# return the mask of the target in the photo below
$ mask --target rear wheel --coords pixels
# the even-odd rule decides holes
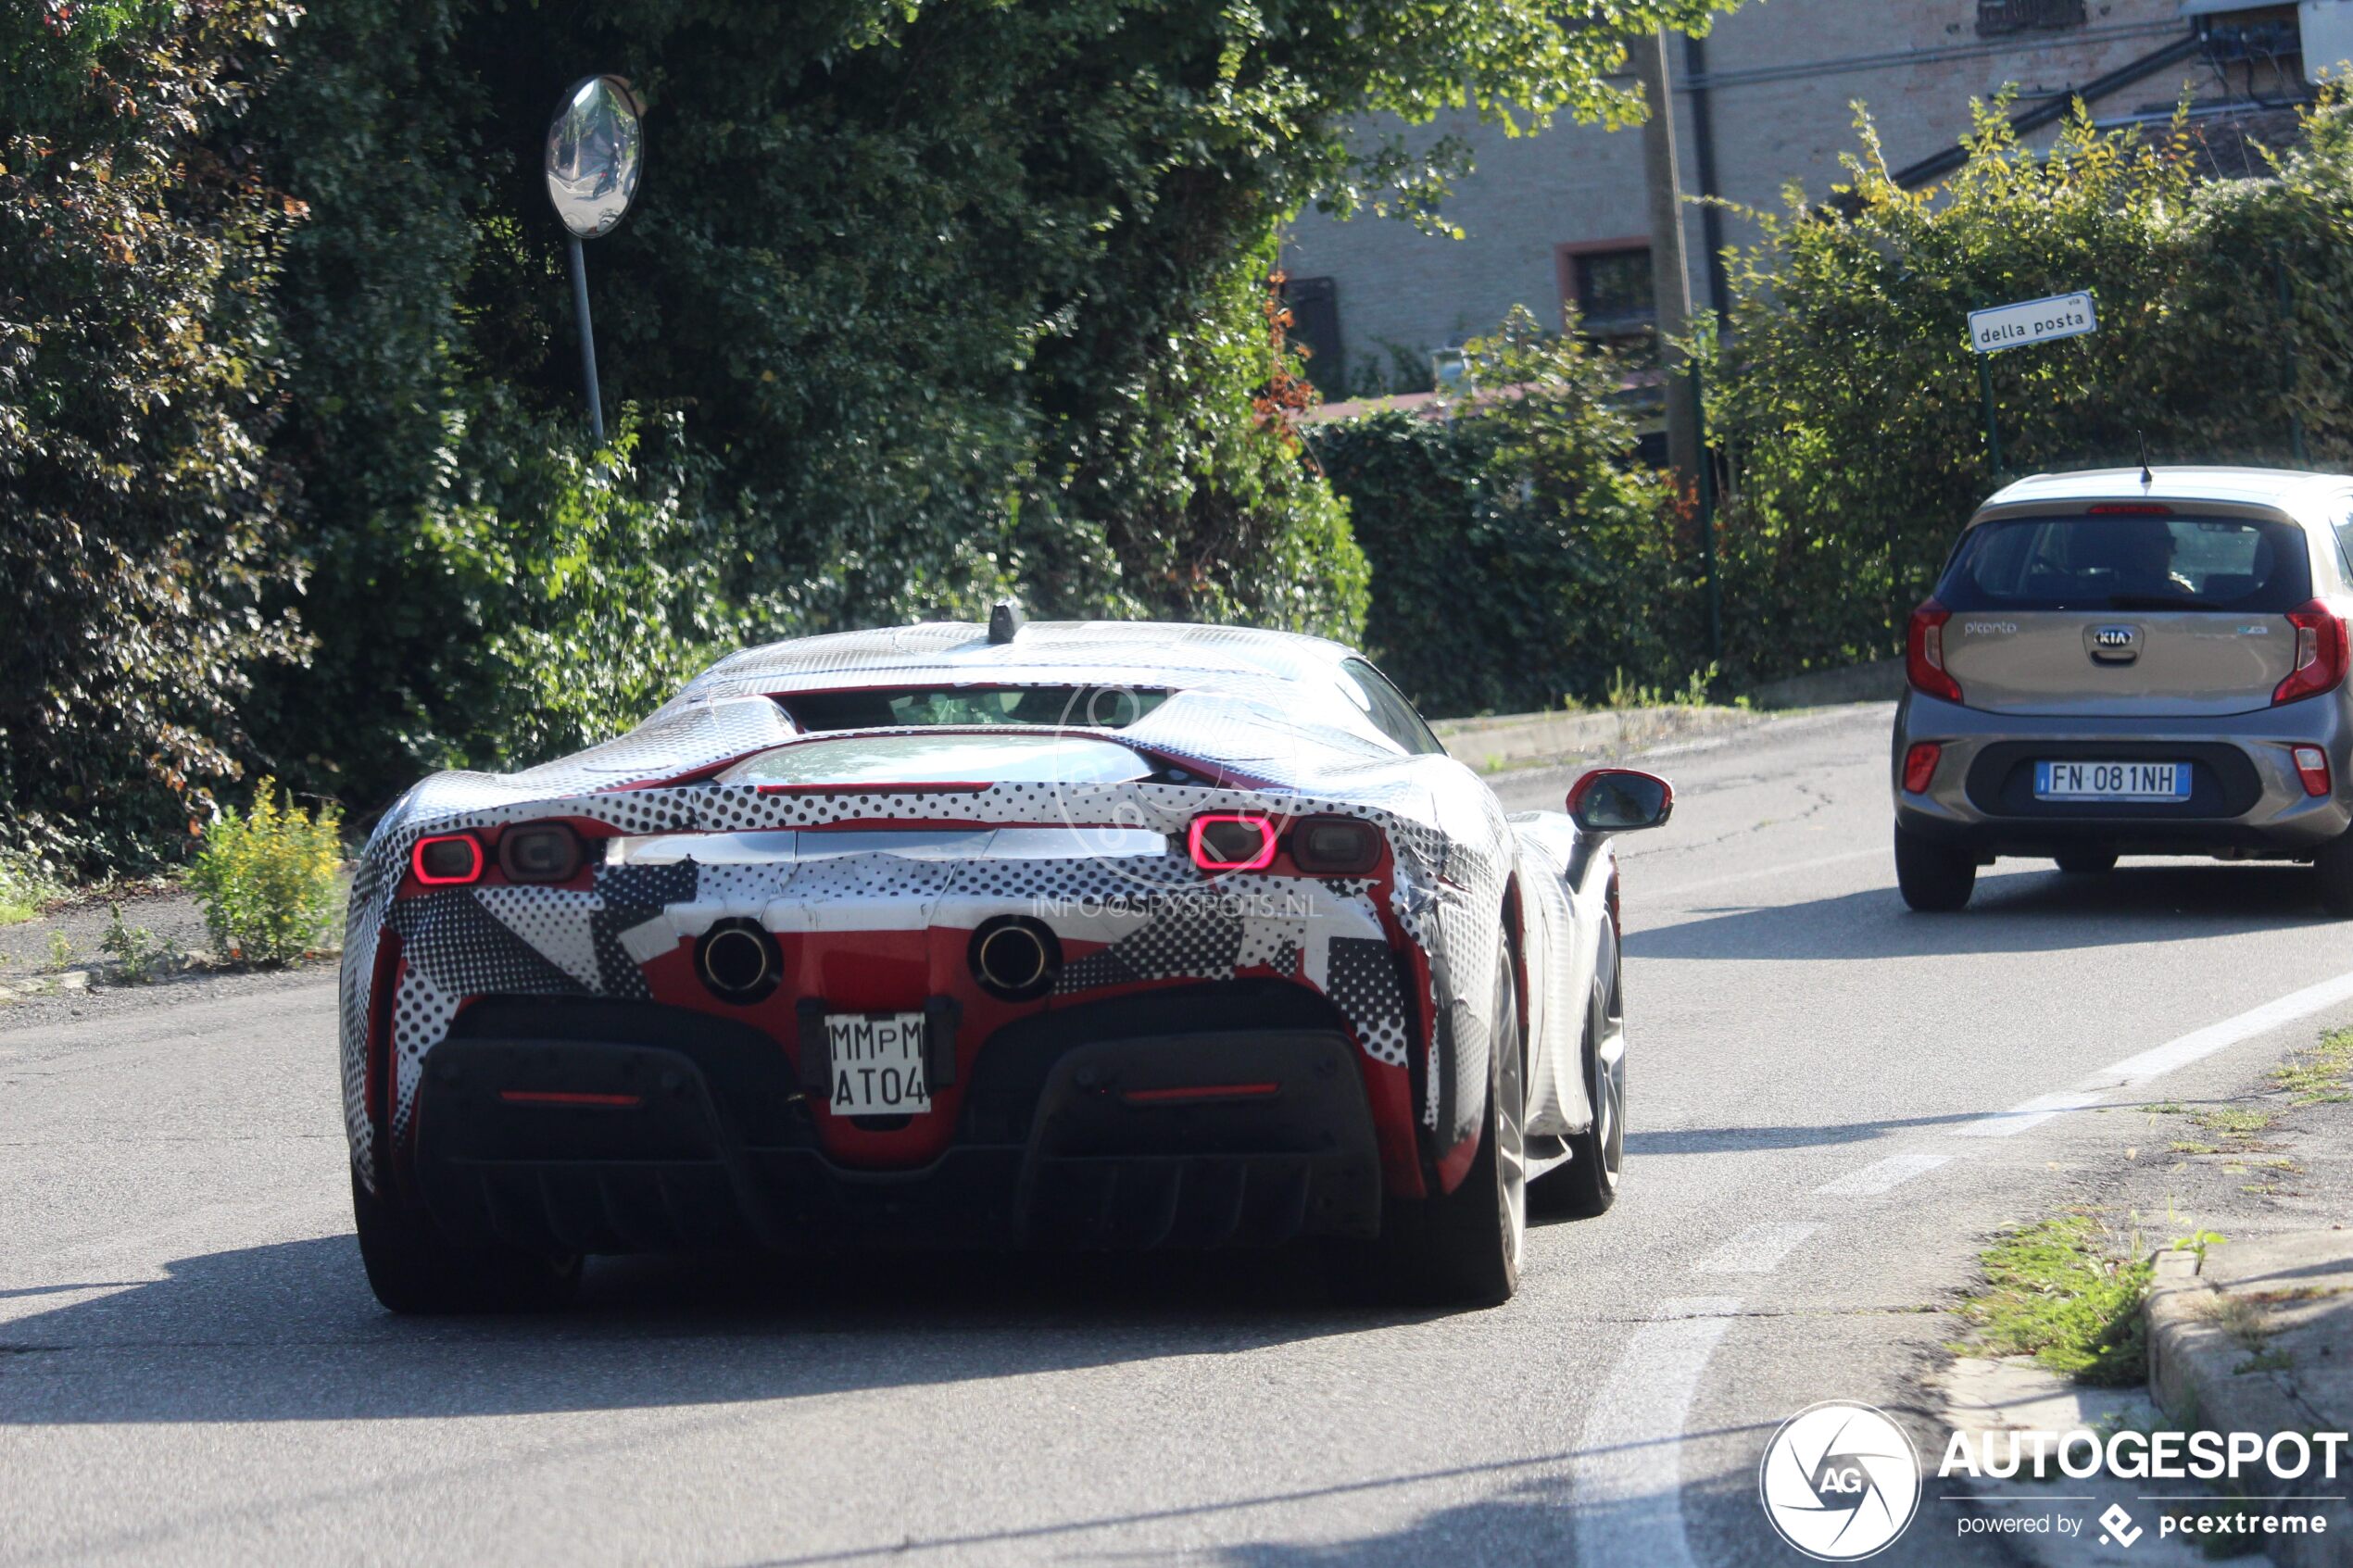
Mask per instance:
[[[1526,1155],[1523,1134],[1522,1038],[1514,971],[1508,948],[1499,960],[1489,1063],[1489,1089],[1477,1150],[1468,1172],[1454,1191],[1418,1201],[1391,1201],[1385,1210],[1382,1238],[1372,1250],[1351,1249],[1340,1258],[1340,1278],[1352,1292],[1430,1305],[1494,1306],[1508,1300],[1516,1289],[1527,1213]]]
[[[1625,1028],[1617,972],[1608,975],[1606,990],[1598,986],[1589,1006],[1589,1019],[1579,1060],[1594,1119],[1585,1133],[1568,1136],[1569,1161],[1529,1184],[1530,1201],[1542,1213],[1572,1218],[1596,1217],[1614,1205],[1622,1180],[1625,1098]]]
[[[1894,830],[1894,856],[1901,896],[1912,909],[1930,912],[1953,912],[1965,907],[1972,893],[1977,866],[1973,854],[1957,846],[1908,830],[1899,823]]]
[[[2119,859],[2118,851],[2089,847],[2067,849],[2056,855],[2056,862],[2060,872],[2078,875],[2103,874],[2113,870]]]
[[[369,1193],[355,1170],[351,1178],[355,1218],[362,1261],[371,1288],[384,1307],[402,1314],[488,1313],[551,1311],[568,1303],[576,1293],[583,1263],[577,1255],[547,1257],[516,1248],[459,1247],[448,1242],[424,1213],[403,1205],[388,1194]]]
[[[2353,917],[2353,833],[2347,833],[2325,845],[2315,858],[2314,866],[2323,906],[2329,913],[2341,917]]]

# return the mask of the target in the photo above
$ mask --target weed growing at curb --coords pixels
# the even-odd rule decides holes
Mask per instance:
[[[2343,1102],[2353,1098],[2353,1087],[2348,1087],[2348,1077],[2353,1075],[2353,1029],[2341,1029],[2323,1034],[2314,1046],[2298,1051],[2270,1074],[2273,1082],[2293,1096],[2293,1103],[2299,1105]]]
[[[2092,1213],[2074,1212],[2033,1223],[2000,1236],[1980,1255],[1985,1284],[1960,1305],[1961,1315],[1976,1328],[1980,1350],[1996,1355],[2032,1355],[2040,1364],[2090,1385],[2115,1386],[2141,1382],[2146,1374],[2146,1346],[2140,1307],[2152,1273],[2150,1262],[2133,1260]]]

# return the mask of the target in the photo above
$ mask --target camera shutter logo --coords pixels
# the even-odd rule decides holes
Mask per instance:
[[[1825,1562],[1856,1561],[1873,1555],[1901,1537],[1917,1509],[1921,1485],[1918,1455],[1906,1434],[1890,1417],[1872,1406],[1848,1401],[1828,1401],[1806,1408],[1782,1424],[1766,1448],[1759,1473],[1760,1498],[1768,1521],[1784,1540],[1805,1555]]]

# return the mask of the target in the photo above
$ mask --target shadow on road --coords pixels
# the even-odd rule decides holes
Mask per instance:
[[[1279,1343],[1380,1329],[1440,1315],[1334,1306],[1312,1252],[1123,1258],[898,1256],[799,1261],[758,1255],[596,1260],[576,1309],[542,1317],[401,1319],[382,1311],[369,1293],[349,1235],[231,1250],[173,1261],[165,1279],[123,1287],[97,1282],[57,1285],[57,1294],[112,1291],[0,1323],[0,1425],[140,1422],[258,1422],[482,1415],[742,1402],[1248,1350]]]
[[[1624,952],[1639,959],[1775,960],[1872,960],[1883,958],[2064,950],[2187,940],[2331,923],[2318,909],[2310,872],[2302,867],[2227,865],[2129,867],[2100,876],[2071,876],[2043,870],[2005,870],[2004,861],[1981,872],[1975,901],[1961,913],[1924,915],[1906,909],[1893,886],[1796,903],[1745,906],[1658,928],[1628,932]]]
[[[1836,1146],[1871,1141],[1907,1131],[1979,1121],[1986,1114],[1982,1110],[1935,1115],[1811,1125],[1729,1126],[1626,1133],[1625,1147],[1629,1154],[1680,1155],[1760,1151]]]

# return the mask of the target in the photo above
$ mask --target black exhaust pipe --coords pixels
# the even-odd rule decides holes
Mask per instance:
[[[977,983],[988,993],[1005,1000],[1026,1000],[1044,994],[1058,977],[1063,960],[1059,940],[1051,929],[1034,918],[1000,916],[984,922],[975,933],[968,949],[968,962]]]
[[[781,954],[774,936],[755,922],[745,918],[732,918],[716,922],[697,943],[696,968],[708,991],[730,1004],[748,1005],[761,1000],[775,990],[782,978]]]

